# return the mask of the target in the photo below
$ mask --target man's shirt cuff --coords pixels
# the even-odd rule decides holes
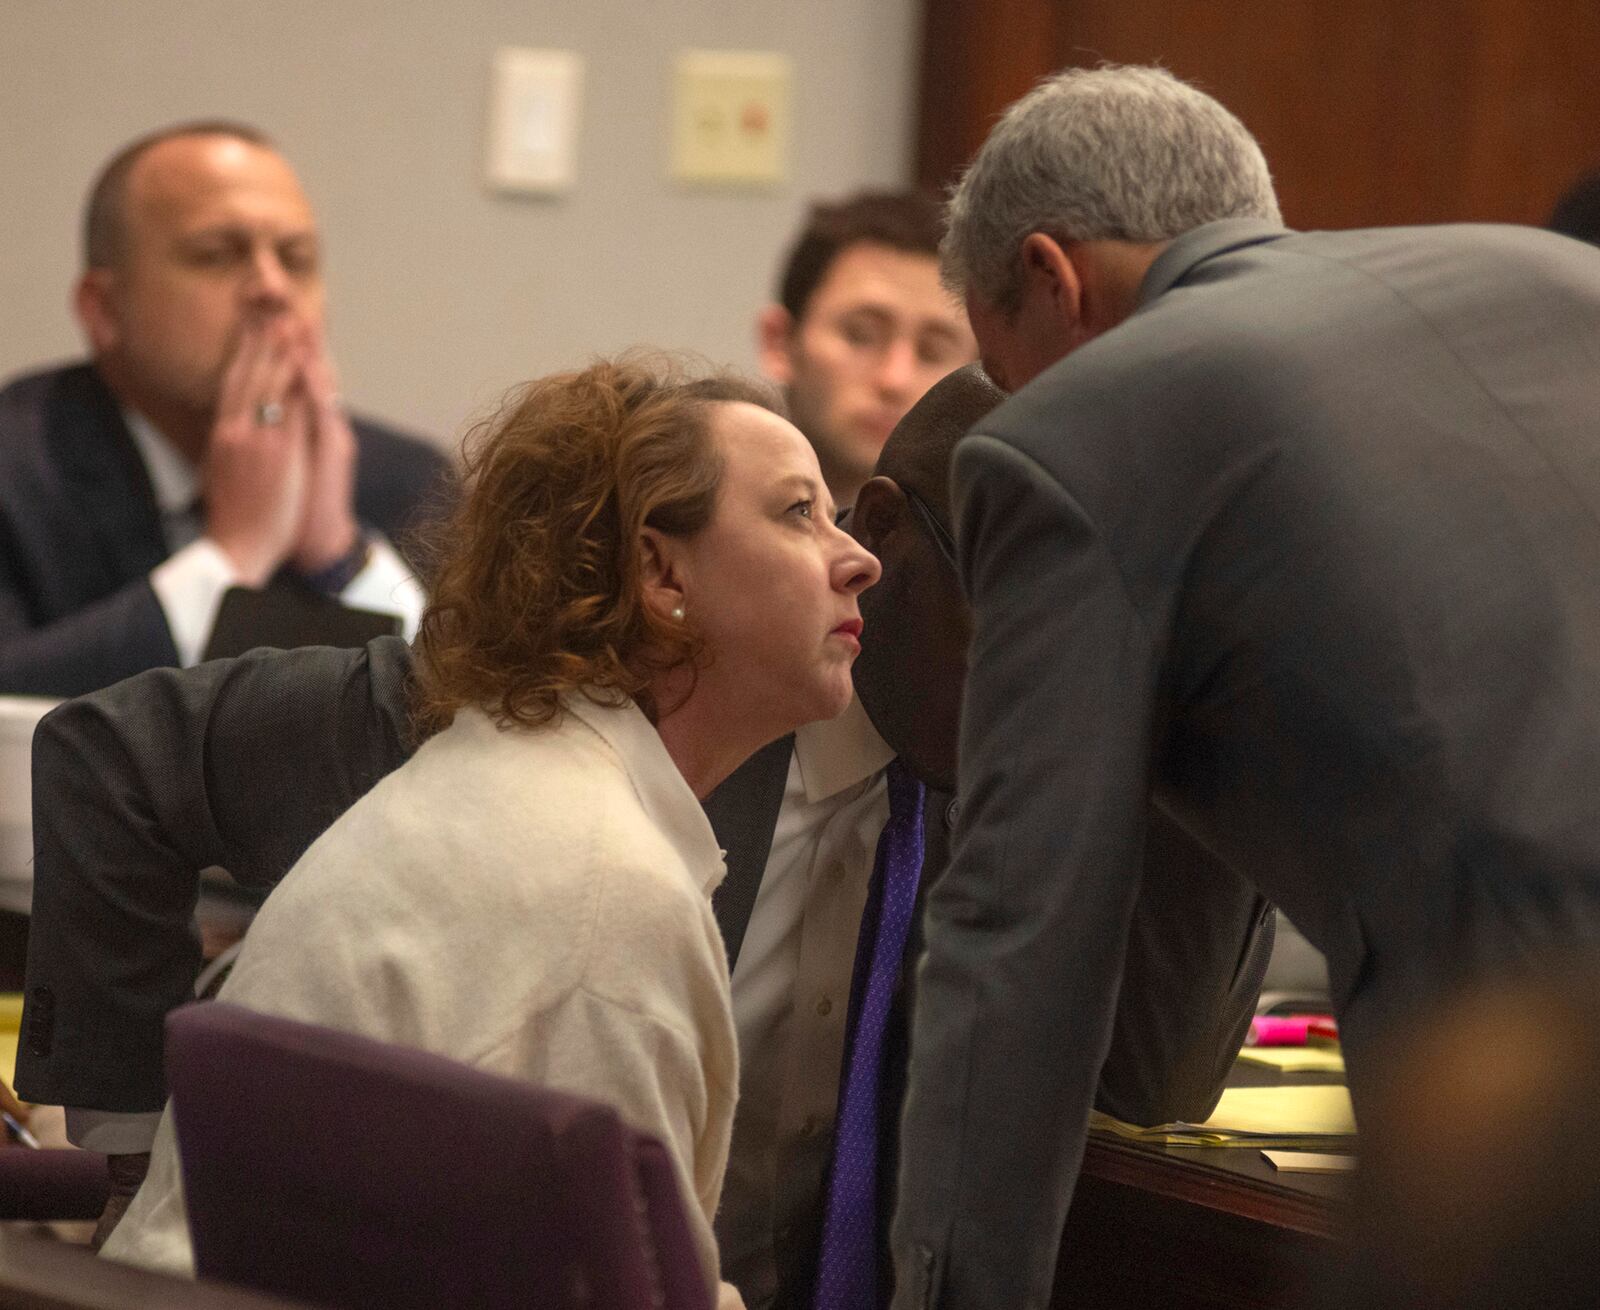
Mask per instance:
[[[387,540],[374,531],[369,539],[371,547],[366,565],[339,594],[340,601],[348,606],[395,615],[402,620],[403,634],[408,641],[415,636],[426,600],[421,585]]]
[[[161,1116],[161,1111],[125,1113],[65,1107],[66,1134],[70,1142],[83,1149],[103,1154],[138,1154],[150,1151]]]
[[[238,574],[225,552],[211,540],[202,537],[181,548],[151,572],[150,582],[162,610],[182,667],[191,667],[198,664],[209,640],[224,593],[238,582]]]

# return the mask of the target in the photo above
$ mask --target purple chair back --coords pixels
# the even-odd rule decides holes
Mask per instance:
[[[32,1149],[8,1146],[0,1149],[0,1221],[25,1220],[39,1222],[63,1220],[94,1220],[100,1215],[108,1198],[110,1182],[105,1155],[70,1149]]]
[[[661,1145],[630,1130],[611,1107],[484,1072],[435,1055],[214,1002],[175,1010],[167,1019],[167,1065],[197,1269],[201,1275],[340,1307],[548,1307],[552,1310],[709,1310],[713,1298],[697,1260],[670,1160]]]

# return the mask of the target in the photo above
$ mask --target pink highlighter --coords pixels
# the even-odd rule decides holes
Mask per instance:
[[[1298,1014],[1283,1016],[1255,1016],[1245,1040],[1246,1046],[1302,1046],[1307,1044],[1308,1032],[1311,1024],[1331,1021],[1331,1016],[1311,1014]]]

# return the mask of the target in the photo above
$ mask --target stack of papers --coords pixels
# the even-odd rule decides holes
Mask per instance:
[[[1099,1112],[1092,1113],[1089,1125],[1138,1141],[1187,1146],[1302,1148],[1328,1144],[1330,1139],[1353,1136],[1357,1129],[1347,1088],[1335,1085],[1226,1088],[1214,1113],[1203,1124],[1173,1123],[1144,1128],[1123,1123]]]
[[[1277,1171],[1324,1174],[1336,1174],[1354,1171],[1357,1166],[1356,1156],[1345,1154],[1330,1154],[1276,1150],[1263,1150],[1262,1155]]]

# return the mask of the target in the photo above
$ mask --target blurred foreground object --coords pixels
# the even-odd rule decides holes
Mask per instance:
[[[1434,1022],[1395,1041],[1390,1076],[1379,1084],[1363,1126],[1363,1155],[1353,1213],[1357,1240],[1350,1279],[1331,1304],[1414,1310],[1556,1310],[1596,1304],[1593,1250],[1600,1223],[1600,1124],[1593,1113],[1596,1086],[1600,1084],[1600,1022],[1592,1002],[1600,983],[1600,959],[1592,956],[1478,984],[1457,994]]]

